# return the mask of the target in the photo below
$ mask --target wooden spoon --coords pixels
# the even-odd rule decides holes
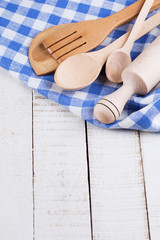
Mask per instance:
[[[75,90],[83,88],[89,85],[96,79],[99,74],[101,70],[103,65],[106,61],[111,52],[118,48],[122,47],[128,37],[130,33],[128,32],[103,49],[93,52],[88,53],[78,54],[67,59],[63,62],[60,64],[55,73],[55,81],[57,85],[64,89],[69,90]],[[143,24],[142,30],[138,33],[137,39],[139,38],[160,24],[160,12],[158,12],[158,13],[146,20]]]
[[[124,46],[123,47],[112,52],[107,61],[106,66],[106,70],[107,78],[111,81],[115,83],[117,83],[121,82],[121,74],[124,69],[131,63],[131,59],[130,54],[131,50],[137,35],[140,30],[143,23],[154,1],[155,0],[146,0],[139,14],[132,30]]]
[[[76,23],[70,23],[54,26],[45,30],[41,32],[33,39],[31,44],[29,48],[29,59],[32,67],[37,75],[44,75],[55,71],[61,61],[62,61],[66,58],[72,55],[89,51],[99,45],[108,35],[112,30],[126,22],[131,20],[137,16],[145,0],[139,0],[122,10],[108,17],[100,19],[92,20],[85,21]],[[68,30],[72,28],[78,28],[83,24],[90,25],[91,27],[85,31],[83,25],[82,27],[82,31],[84,42],[87,40],[87,44],[81,46],[73,51],[73,46],[74,42],[70,41],[73,45],[72,52],[68,52],[69,45],[66,45],[66,39],[52,46],[56,47],[58,51],[54,52],[55,58],[51,55],[48,51],[50,47],[46,43],[47,40],[51,40],[51,44],[56,38],[56,41],[59,40],[59,37]],[[152,6],[151,11],[153,11],[160,7],[160,0],[155,0]],[[68,53],[62,57],[57,61],[57,54],[59,57],[61,53],[65,53],[66,49]],[[63,45],[66,48],[58,48]],[[86,40],[86,34],[87,30],[89,35],[88,34]],[[83,38],[77,38],[80,40]],[[91,30],[92,34],[89,33]],[[68,41],[72,39],[69,38]],[[46,49],[44,45],[47,47]],[[69,36],[72,37],[74,36]]]
[[[97,103],[94,109],[94,114],[99,121],[106,124],[109,124],[115,121],[120,115],[127,101],[134,93],[143,95],[148,93],[160,80],[160,35],[148,47],[122,72],[122,77],[123,85],[116,91],[111,94],[104,97]]]

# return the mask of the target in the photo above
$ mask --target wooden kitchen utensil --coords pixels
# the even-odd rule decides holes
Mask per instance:
[[[55,81],[57,85],[64,89],[69,90],[75,90],[83,88],[91,84],[96,79],[99,74],[101,70],[103,65],[106,61],[111,52],[118,48],[122,47],[127,39],[129,35],[129,32],[128,32],[118,39],[106,47],[100,50],[88,53],[78,54],[70,57],[60,64],[55,73]],[[138,33],[137,39],[139,38],[160,24],[160,12],[157,13],[144,22],[143,25],[141,32]]]
[[[154,1],[155,0],[146,0],[138,16],[130,34],[126,42],[123,47],[112,52],[110,56],[108,58],[106,65],[106,70],[107,78],[111,81],[115,83],[120,83],[121,81],[121,74],[124,69],[131,63],[131,58],[130,53],[134,43],[137,35],[140,30],[143,23]]]
[[[137,9],[139,9],[138,14],[144,2],[144,1],[140,0],[118,12],[108,17],[95,20],[84,21],[75,23],[72,23],[67,27],[64,25],[63,29],[57,32],[44,40],[43,44],[57,61],[60,63],[70,56],[76,54],[88,51],[94,48],[100,44],[109,34],[113,30],[117,27],[130,20],[137,15]],[[146,0],[152,3],[155,0]]]
[[[94,109],[94,113],[97,119],[102,123],[109,124],[115,121],[120,115],[127,101],[134,93],[143,95],[148,93],[160,80],[160,35],[148,47],[122,72],[122,77],[123,85],[116,91],[111,94],[104,97],[97,103]]]
[[[97,46],[107,37],[110,32],[118,26],[124,23],[133,19],[139,12],[145,0],[138,0],[133,4],[126,8],[106,18],[102,19],[92,20],[76,23],[72,23],[54,26],[41,32],[33,39],[29,49],[29,59],[32,67],[37,75],[44,75],[52,72],[56,69],[58,65],[58,61],[61,62],[70,56],[75,54],[89,51]],[[86,38],[80,38],[76,40],[79,41],[84,39],[86,43],[77,49],[73,50],[73,45],[72,51],[67,54],[63,56],[57,61],[49,54],[42,43],[43,41],[45,45],[46,40],[50,39],[52,44],[55,40],[57,43],[55,45],[57,51],[54,53],[54,57],[56,53],[56,60],[60,55],[61,53],[65,53],[64,49],[68,52],[68,46],[65,39],[61,42],[57,42],[60,38],[62,33],[66,33],[71,28],[75,28],[80,26],[83,25],[82,34],[78,35]],[[151,11],[152,11],[160,7],[160,0],[155,0],[152,6]],[[65,41],[65,47],[62,51],[62,49],[57,50]],[[71,41],[71,39],[75,35],[72,35],[67,39]],[[89,30],[84,31],[84,24]],[[72,44],[76,44],[73,41]]]

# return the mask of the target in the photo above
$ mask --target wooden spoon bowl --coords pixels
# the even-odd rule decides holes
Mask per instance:
[[[145,1],[138,16],[130,34],[124,46],[120,49],[115,52],[111,53],[111,55],[108,59],[107,63],[106,64],[107,71],[106,72],[108,79],[113,82],[117,83],[121,82],[121,74],[124,69],[131,63],[131,59],[130,54],[132,48],[138,34],[145,20],[146,16],[147,16],[154,1],[155,0],[145,0]]]
[[[91,57],[89,53],[83,53],[85,54],[80,54],[72,56],[64,61],[62,64],[60,64],[55,73],[55,81],[58,86],[66,90],[75,90],[86,87],[87,86],[92,83],[93,79],[97,78],[100,72],[102,67],[100,63],[96,61],[96,59]]]
[[[121,81],[121,72],[131,63],[131,59],[130,55],[129,55],[123,51],[120,50],[122,49],[117,49],[109,56],[107,61],[106,68],[107,76],[109,80],[115,83],[120,83]]]

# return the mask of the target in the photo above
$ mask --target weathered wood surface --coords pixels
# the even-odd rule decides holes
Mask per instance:
[[[103,129],[99,129],[89,125],[88,128],[88,141],[90,161],[90,172],[92,208],[93,233],[95,238],[99,240],[104,239],[119,239],[117,240],[139,239],[143,240],[148,239],[147,219],[144,189],[143,181],[144,183],[138,135],[135,131],[104,131]]]
[[[34,127],[34,168],[35,176],[34,187],[35,209],[35,239],[42,240],[54,239],[58,240],[71,239],[84,240],[86,239],[91,240],[90,221],[90,214],[88,188],[87,165],[86,156],[85,133],[84,122],[76,117],[70,114],[59,106],[36,94],[34,94],[33,105],[34,113],[33,117]]]
[[[140,240],[156,240],[160,239],[160,134],[140,133],[136,131],[121,131],[103,130],[86,123],[77,117],[31,90],[15,78],[9,76],[5,71],[1,69],[0,74],[1,101],[0,108],[1,115],[0,120],[0,190],[1,194],[0,201],[0,239],[48,240],[52,239],[61,240],[76,240],[80,239],[89,240]]]
[[[32,177],[32,91],[19,81],[11,76],[5,71],[1,71],[0,74],[0,147],[0,218],[0,239],[10,240],[11,239],[19,240],[26,239],[32,239],[33,233],[33,222]]]
[[[148,208],[149,225],[150,229],[150,234],[151,240],[155,240],[160,239],[160,137],[159,133],[154,134],[150,133],[141,133],[140,137],[141,141],[143,164],[145,180],[146,191]]]

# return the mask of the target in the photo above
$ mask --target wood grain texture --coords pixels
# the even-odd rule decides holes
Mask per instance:
[[[153,134],[151,133],[141,133],[140,136],[143,161],[144,175],[145,179],[146,193],[147,198],[148,212],[150,231],[151,239],[154,240],[160,239],[160,147],[159,149],[160,143],[160,135],[157,133]]]
[[[47,240],[51,239],[62,240],[66,239],[83,240],[90,240],[91,238],[89,201],[86,153],[85,134],[85,130],[83,121],[47,99],[45,99],[37,94],[35,94],[34,99],[34,150],[34,160],[35,180],[34,184],[35,206],[35,239],[39,240],[43,239]]]
[[[139,142],[136,132],[130,131],[105,131],[90,125],[88,125],[88,136],[89,154],[90,176],[92,207],[93,235],[95,240],[103,240],[107,239],[122,240],[139,240],[137,239],[145,240],[149,239],[147,218],[145,200],[143,181],[143,175],[141,161]]]
[[[1,213],[0,222],[0,239],[4,239],[9,240],[14,239],[19,240],[26,239],[33,240],[33,225],[32,182],[32,91],[18,80],[11,76],[5,71],[0,68],[0,87],[1,91],[0,98],[0,167],[0,215]]]

